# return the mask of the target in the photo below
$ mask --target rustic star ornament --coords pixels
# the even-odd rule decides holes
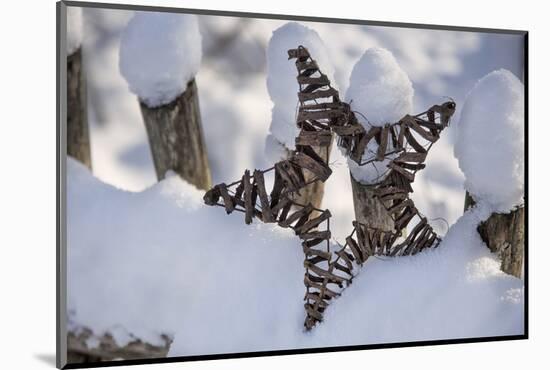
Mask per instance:
[[[436,105],[417,115],[406,115],[397,122],[380,127],[374,126],[367,130],[358,121],[349,104],[341,101],[337,90],[332,87],[327,76],[323,74],[304,46],[288,51],[289,59],[296,59],[299,108],[296,124],[301,129],[296,141],[296,148],[287,159],[281,160],[267,170],[246,171],[240,180],[227,185],[222,182],[205,193],[204,200],[207,205],[224,207],[228,214],[238,211],[244,213],[245,223],[250,225],[254,218],[266,223],[275,223],[284,228],[291,228],[300,239],[305,257],[304,261],[306,294],[304,298],[306,315],[304,326],[308,331],[323,319],[323,314],[330,301],[338,297],[343,289],[349,286],[361,267],[370,256],[398,256],[415,254],[427,248],[436,248],[441,240],[409,197],[416,172],[424,168],[428,151],[439,138],[442,130],[448,126],[455,109],[455,103],[451,101]],[[361,166],[390,159],[386,171],[375,185],[375,196],[379,199],[394,221],[394,229],[389,232],[354,220],[352,233],[346,238],[345,244],[331,247],[330,210],[315,208],[311,203],[301,204],[296,201],[296,196],[307,186],[316,182],[325,182],[332,174],[328,161],[320,156],[312,147],[329,149],[334,133],[338,138],[338,144],[352,160]],[[264,174],[274,171],[274,183],[269,195],[266,189]],[[365,149],[372,140],[376,141],[377,151],[365,159]],[[401,236],[413,219],[417,221],[406,237]]]

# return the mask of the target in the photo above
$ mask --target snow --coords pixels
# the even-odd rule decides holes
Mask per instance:
[[[308,22],[300,22],[320,34],[335,68],[335,78],[343,98],[354,65],[368,47],[384,47],[391,51],[400,65],[410,77],[414,87],[414,112],[419,112],[451,95],[458,105],[452,125],[443,132],[440,139],[430,152],[427,168],[417,173],[414,192],[411,196],[420,210],[429,218],[443,217],[451,225],[463,214],[464,176],[453,153],[453,137],[465,96],[481,76],[500,68],[507,68],[518,76],[522,76],[523,37],[516,35],[479,33]],[[198,19],[203,41],[203,55],[202,66],[196,77],[206,142],[214,183],[240,178],[243,168],[267,168],[271,166],[264,153],[266,136],[269,132],[272,104],[266,86],[266,48],[274,30],[284,25],[286,21],[200,15]],[[83,8],[85,36],[82,44],[87,71],[89,120],[92,138],[92,155],[94,174],[102,180],[122,189],[140,191],[157,181],[139,106],[118,68],[120,35],[134,12],[109,9]],[[331,165],[336,173],[327,181],[323,207],[330,208],[335,215],[332,226],[343,234],[347,233],[354,215],[348,169],[346,163],[339,150],[332,150]],[[444,222],[433,223],[439,233],[443,234],[448,230]],[[234,32],[238,32],[235,38],[226,39]],[[229,156],[235,160],[226,161]]]
[[[439,248],[408,257],[369,259],[349,289],[329,306],[323,323],[307,334],[303,330],[303,256],[298,239],[288,230],[257,222],[247,227],[241,214],[226,215],[222,208],[203,206],[202,193],[174,175],[139,193],[119,190],[94,178],[84,166],[69,158],[67,183],[68,239],[68,305],[74,321],[92,328],[97,336],[109,331],[121,346],[136,337],[160,345],[162,332],[174,337],[169,356],[177,356],[345,345],[523,334],[523,282],[500,271],[498,258],[485,247],[476,231],[477,224],[489,215],[490,209],[479,206],[466,213],[450,230]]]
[[[407,74],[403,71],[390,51],[379,47],[367,49],[352,69],[350,78],[349,87],[346,93],[346,101],[350,103],[352,110],[356,112],[357,119],[368,131],[374,126],[383,126],[389,123],[395,123],[407,114],[412,114],[414,90]],[[384,161],[375,161],[369,164],[361,166],[351,159],[348,159],[348,165],[354,178],[362,184],[371,184],[380,181],[388,172],[387,165],[394,156],[388,156]],[[367,145],[361,161],[364,163],[374,159],[379,145],[373,140]],[[391,152],[393,148],[390,144],[386,152]]]
[[[279,141],[278,141],[274,135],[270,133],[267,136],[265,142],[265,156],[270,162],[275,163],[288,158],[289,154],[289,150]]]
[[[503,69],[492,72],[480,79],[466,98],[457,130],[457,138],[454,150],[460,166],[466,177],[465,186],[477,201],[487,202],[495,211],[504,213],[523,203],[524,187],[524,86],[515,75]]]
[[[288,60],[288,50],[302,45],[308,49],[312,58],[317,61],[321,71],[328,76],[333,87],[338,87],[334,78],[335,70],[325,45],[316,31],[302,24],[295,22],[289,22],[273,31],[266,50],[267,66],[267,88],[273,105],[270,132],[277,140],[291,150],[295,149],[295,138],[299,133],[299,129],[296,125],[296,114],[298,107],[298,94],[297,71],[294,62]]]
[[[227,217],[222,210],[204,206],[201,192],[174,176],[140,193],[125,192],[97,180],[78,162],[68,158],[68,302],[78,324],[93,328],[97,335],[115,330],[117,334],[115,338],[120,345],[126,344],[133,335],[156,344],[162,343],[160,333],[174,334],[189,317],[200,318],[203,314],[228,318],[232,315],[242,324],[245,316],[238,316],[240,310],[254,322],[254,314],[243,306],[256,299],[258,323],[267,312],[283,311],[283,305],[293,301],[296,306],[301,306],[303,271],[298,275],[293,273],[301,271],[301,250],[293,234],[271,225],[245,226],[243,217]],[[273,293],[280,294],[281,304],[277,306],[270,302]],[[263,292],[250,289],[252,282],[262,286]],[[226,328],[230,328],[236,320],[227,320]],[[279,274],[288,268],[289,274]],[[131,335],[124,332],[119,326],[128,330]],[[215,335],[211,329],[205,334]],[[273,288],[275,278],[280,280]],[[200,333],[195,331],[198,340]]]
[[[347,163],[350,171],[354,179],[363,184],[375,184],[381,181],[389,172],[387,166],[391,160],[395,158],[397,154],[387,155],[383,161],[373,161],[367,164],[360,165],[349,157],[347,159]],[[366,147],[361,159],[362,163],[373,160],[376,156],[378,145],[373,139]],[[393,149],[393,145],[388,142],[387,152],[391,152]]]
[[[412,84],[407,75],[401,68],[391,52],[379,47],[367,49],[354,67],[351,73],[349,87],[346,93],[346,101],[350,102],[352,110],[361,113],[356,115],[360,123],[368,130],[373,126],[383,126],[388,123],[395,123],[406,114],[411,114],[413,106],[413,97],[414,93]]]
[[[138,96],[141,101],[151,107],[155,107],[171,102],[185,90],[188,82],[194,78],[200,67],[202,55],[201,37],[196,16],[185,14],[146,12],[137,12],[130,21],[121,36],[119,69],[121,73],[127,81],[131,91]]]
[[[79,7],[68,6],[66,15],[67,19],[67,27],[66,31],[67,35],[67,55],[71,55],[81,46],[82,38],[82,29],[83,25],[82,18],[82,9]]]

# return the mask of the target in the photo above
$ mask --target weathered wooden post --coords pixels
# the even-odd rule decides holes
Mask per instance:
[[[300,190],[300,194],[293,194],[292,196],[293,200],[299,204],[305,205],[311,203],[316,208],[321,208],[321,206],[324,194],[324,182],[317,181],[309,184]],[[274,162],[284,159],[290,158],[292,151],[286,148],[286,146],[278,141],[271,133],[266,140],[266,155]],[[330,152],[332,148],[333,137],[329,146],[327,147],[311,146],[315,153],[328,162],[330,158]],[[313,180],[315,176],[311,173],[305,170],[304,177],[306,183],[307,183]]]
[[[524,217],[525,208],[522,206],[505,214],[499,213],[494,213],[485,221],[481,222],[477,229],[482,239],[493,253],[497,253],[501,259],[501,267],[502,271],[515,276],[521,278],[523,274],[523,263],[525,242]]]
[[[356,220],[361,223],[367,225],[387,231],[392,231],[394,228],[394,222],[380,200],[374,196],[374,186],[369,184],[364,184],[354,179],[353,174],[350,172],[350,179],[352,186],[352,193]]]
[[[519,206],[507,213],[493,213],[489,218],[478,225],[477,230],[483,241],[492,252],[497,254],[501,259],[501,267],[502,271],[520,278],[523,273],[523,262],[525,242],[524,217],[525,210],[524,206]],[[474,206],[476,203],[472,196],[466,191],[465,202],[465,211]]]
[[[410,80],[389,51],[379,48],[373,48],[367,50],[355,65],[350,76],[350,83],[346,96],[346,101],[350,102],[352,110],[357,111],[356,117],[367,131],[374,126],[382,127],[388,123],[393,123],[398,121],[404,116],[412,111],[413,88]],[[393,220],[379,199],[375,197],[373,192],[375,184],[383,180],[388,171],[387,165],[391,159],[377,161],[361,166],[348,157],[353,196],[355,215],[358,222],[374,227],[389,231],[395,229]],[[361,159],[363,163],[373,160],[377,156],[378,146],[375,140],[371,140],[367,146]],[[386,152],[391,152],[392,148],[387,147]]]
[[[187,85],[187,89],[171,103],[157,107],[149,107],[145,102],[140,102],[140,107],[147,131],[158,180],[163,179],[167,171],[172,170],[194,185],[198,188],[207,190],[211,185],[211,179],[207,154],[202,127],[197,88],[194,78]]]
[[[295,138],[299,136],[300,129],[296,126],[296,113],[298,105],[298,98],[296,93],[290,93],[297,90],[296,81],[296,70],[295,65],[287,60],[288,50],[292,49],[299,45],[306,47],[322,68],[323,72],[329,77],[331,84],[335,87],[334,70],[325,46],[317,32],[296,22],[289,22],[274,31],[267,48],[267,86],[270,97],[273,103],[270,132],[266,140],[266,154],[273,163],[283,159],[289,158],[295,147]],[[324,193],[324,182],[314,182],[299,190],[301,195],[296,195],[292,198],[298,203],[306,205],[310,203],[317,208],[322,208],[321,205]],[[332,143],[329,147],[323,147],[313,146],[314,151],[323,159],[329,160]],[[306,183],[312,180],[314,176],[307,171],[304,175]]]
[[[465,211],[474,206],[486,207],[492,212],[489,217],[478,225],[477,230],[481,238],[492,252],[500,257],[502,271],[517,277],[522,277],[525,242],[525,212],[523,196],[524,158],[523,148],[524,136],[524,86],[510,71],[500,70],[491,73],[480,80],[469,94],[464,104],[458,128],[457,141],[455,145],[455,156],[459,159],[459,164],[466,177]]]
[[[67,343],[67,362],[70,364],[105,361],[110,361],[118,359],[130,360],[134,359],[155,358],[162,358],[167,356],[173,339],[167,335],[161,335],[161,340],[162,344],[152,344],[140,338],[134,338],[134,340],[123,346],[118,345],[112,334],[108,332],[100,334],[85,326],[75,325],[76,329],[68,334]],[[97,346],[90,348],[89,342],[98,342]]]
[[[122,35],[120,51],[120,71],[126,79],[132,92],[137,95],[148,136],[153,159],[158,180],[162,180],[170,169],[198,188],[206,190],[211,187],[211,177],[206,147],[204,139],[199,104],[197,85],[195,79],[201,60],[201,38],[196,17],[192,15],[145,12],[138,12],[130,21]]]
[[[316,208],[321,208],[323,198],[324,194],[325,183],[321,181],[316,181],[306,186],[302,189],[300,191],[301,194],[294,197],[294,199],[297,203],[306,205],[306,204],[310,203]],[[330,158],[330,151],[332,147],[332,142],[328,147],[324,147],[312,146],[312,148],[320,157],[324,159],[328,162]],[[304,176],[306,183],[307,183],[313,180],[315,176],[311,172],[306,172]]]
[[[67,154],[72,157],[78,160],[91,169],[92,165],[91,160],[90,138],[87,115],[86,78],[83,63],[81,40],[82,24],[81,20],[82,16],[82,12],[79,7],[67,7]]]

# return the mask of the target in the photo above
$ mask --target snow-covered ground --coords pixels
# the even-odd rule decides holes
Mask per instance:
[[[485,209],[471,210],[452,227],[440,247],[411,257],[369,259],[352,285],[327,310],[324,322],[309,333],[303,332],[303,255],[299,241],[289,230],[256,222],[247,227],[239,214],[228,216],[220,208],[204,206],[200,192],[175,175],[139,193],[120,190],[93,177],[85,167],[69,158],[68,167],[68,305],[75,323],[93,328],[97,333],[112,332],[119,344],[124,345],[134,337],[161,344],[160,333],[174,335],[170,356],[267,350],[519,334],[523,333],[523,282],[500,271],[500,261],[485,247],[476,231],[477,223],[489,215]]]
[[[470,211],[453,226],[440,247],[415,256],[390,259],[369,259],[352,286],[328,308],[324,323],[310,333],[303,333],[303,257],[298,240],[290,232],[271,225],[257,224],[246,226],[238,215],[227,217],[220,209],[204,206],[201,193],[175,176],[169,178],[140,193],[127,192],[103,183],[95,178],[79,163],[68,160],[68,297],[70,310],[79,324],[94,328],[98,332],[111,331],[122,346],[135,336],[156,344],[162,332],[175,336],[170,355],[188,355],[335,345],[344,345],[515,334],[523,333],[523,281],[500,272],[498,259],[484,247],[475,229],[478,221],[488,215],[482,208]]]
[[[451,226],[440,248],[414,256],[395,259],[370,259],[352,286],[328,308],[324,323],[309,334],[303,333],[303,257],[297,239],[285,231],[265,225],[246,226],[237,214],[229,217],[219,209],[204,207],[200,192],[174,176],[157,183],[137,100],[119,71],[119,49],[121,34],[134,12],[84,8],[82,41],[89,91],[93,175],[70,159],[68,168],[68,259],[69,307],[75,321],[99,331],[112,330],[122,345],[130,339],[129,332],[154,343],[161,332],[175,335],[170,355],[180,355],[483,336],[523,333],[523,282],[499,271],[499,262],[483,245],[474,228],[489,212],[483,205],[463,216],[464,177],[452,152],[465,95],[481,77],[494,70],[505,67],[522,80],[522,40],[520,36],[302,22],[321,37],[334,67],[335,84],[344,98],[352,68],[369,47],[387,48],[411,80],[414,91],[413,114],[452,97],[458,105],[455,117],[429,155],[426,168],[417,175],[412,196],[417,206],[429,219],[444,219]],[[229,17],[199,16],[203,56],[197,79],[206,142],[214,183],[238,179],[245,168],[266,168],[272,166],[264,154],[265,140],[270,130],[272,103],[267,88],[266,48],[273,31],[286,22]],[[331,228],[337,241],[349,234],[354,217],[348,168],[345,159],[335,145],[331,157],[333,174],[326,183],[323,207],[332,210]],[[433,220],[434,229],[445,235],[447,223]]]

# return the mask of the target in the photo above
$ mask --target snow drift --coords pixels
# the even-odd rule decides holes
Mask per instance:
[[[116,335],[115,339],[123,346],[133,335],[153,343],[160,343],[159,334],[166,333],[175,337],[170,352],[171,356],[361,344],[519,334],[523,333],[523,282],[498,270],[500,263],[482,243],[475,229],[479,221],[488,215],[486,208],[478,207],[465,214],[450,230],[439,248],[410,257],[369,259],[352,285],[326,310],[325,321],[308,334],[303,331],[303,257],[299,242],[290,230],[257,223],[247,227],[238,213],[228,217],[222,209],[202,205],[202,193],[174,175],[138,194],[119,190],[94,178],[85,167],[68,158],[67,196],[68,270],[68,306],[75,322],[92,328],[96,333],[124,331],[127,335]]]

